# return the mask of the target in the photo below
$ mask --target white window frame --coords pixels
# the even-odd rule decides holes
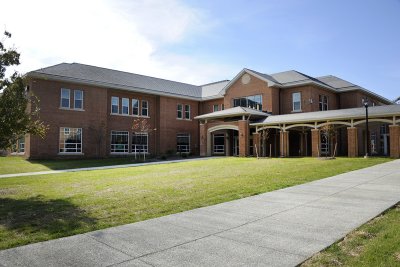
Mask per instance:
[[[60,108],[70,109],[71,105],[71,90],[66,88],[61,88],[60,103]],[[63,98],[63,91],[67,91],[68,93],[68,107],[63,107],[63,99],[67,99],[65,98]]]
[[[214,104],[213,107],[213,112],[215,112],[219,111],[219,105],[218,104]]]
[[[111,114],[119,114],[119,97],[112,96],[111,99]],[[117,112],[113,112],[113,100],[117,99],[115,100],[117,100],[117,106],[116,104],[117,108]]]
[[[125,115],[129,115],[129,98],[121,98],[121,114]],[[124,107],[126,110],[126,112],[124,112]]]
[[[149,117],[149,102],[146,100],[142,100],[141,103],[141,116],[145,117]],[[145,115],[143,115],[143,112],[145,109],[147,114]],[[144,103],[146,103],[146,107],[143,106],[145,106]]]
[[[83,90],[74,90],[74,109],[83,110],[84,100],[84,94]],[[79,100],[81,101],[81,107],[79,108],[76,107],[76,101]],[[77,99],[77,92],[81,92],[81,99]]]
[[[292,95],[292,111],[297,112],[301,111],[302,109],[301,96],[301,92],[293,92]],[[299,100],[297,101],[295,101],[295,95],[299,95]],[[295,103],[299,103],[299,108],[297,109],[295,109]]]
[[[190,153],[191,151],[191,135],[188,133],[178,133],[177,136],[177,153]],[[178,138],[183,138],[188,138],[188,145],[179,145],[178,142]]]
[[[60,127],[59,142],[59,154],[84,154],[82,153],[83,149],[83,135],[82,128],[62,127]],[[80,134],[80,143],[69,143],[75,145],[75,151],[65,151],[68,149],[72,149],[66,147],[65,139],[66,141],[65,135],[68,134],[66,135],[72,134],[70,133],[74,131],[79,132]],[[62,144],[62,139],[64,139]],[[80,150],[79,148],[80,145]]]
[[[224,104],[221,104],[221,111],[224,110]]]
[[[184,115],[183,116],[184,111],[183,108],[183,104],[179,104],[178,102],[177,107],[177,119],[183,119]],[[180,113],[180,117],[179,115]]]
[[[127,131],[111,131],[110,142],[110,153],[115,154],[128,154],[129,152],[129,144],[130,146],[129,139],[129,132]],[[113,135],[118,136],[126,136],[127,138],[127,143],[125,144],[121,144],[113,143]],[[123,146],[123,148],[122,149],[119,147]]]
[[[146,142],[147,141],[145,145],[141,144],[133,144],[133,140],[135,139],[132,135],[131,153],[135,154],[148,153],[148,150],[149,136],[147,132],[135,132],[131,134],[134,135],[139,135],[148,137],[146,138]],[[141,149],[136,147],[143,146],[143,148]]]
[[[191,119],[191,106],[188,104],[183,105],[185,106],[185,110],[184,119],[189,120]]]
[[[137,99],[133,98],[131,101],[132,106],[131,111],[132,109],[132,115],[135,116],[139,116],[140,104],[138,103],[140,103],[139,99]],[[137,103],[137,111],[135,114],[134,109],[134,102]]]
[[[329,100],[328,96],[324,95],[319,95],[319,110],[321,111],[325,111],[329,110]],[[326,107],[325,109],[324,100],[326,100]]]

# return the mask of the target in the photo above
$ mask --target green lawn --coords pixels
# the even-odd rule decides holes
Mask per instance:
[[[7,157],[0,157],[0,174],[8,174],[30,172],[56,170],[69,169],[91,167],[104,166],[126,164],[130,164],[135,163],[134,159],[130,158],[122,158],[100,159],[90,160],[92,159],[87,159],[53,160],[27,160],[22,157],[16,156],[9,156]]]
[[[389,161],[387,158],[338,158],[334,160],[320,160],[312,158],[261,159],[248,158],[221,158],[199,161],[127,168],[23,177],[6,178],[0,179],[0,249],[76,234],[98,229],[134,222],[240,198],[307,182],[345,172]]]
[[[358,266],[362,267],[367,266],[380,266],[384,267],[388,266],[400,266],[400,203],[396,207],[388,211],[382,215],[372,220],[349,234],[341,241],[334,244],[322,252],[317,254],[303,264],[302,267],[321,266]]]

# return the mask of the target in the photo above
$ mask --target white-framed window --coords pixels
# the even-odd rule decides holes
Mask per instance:
[[[213,112],[215,112],[219,110],[219,105],[218,104],[214,104],[213,107]]]
[[[254,96],[249,96],[238,98],[233,99],[233,107],[237,107],[238,106],[242,107],[246,107],[262,111],[262,95],[252,95]]]
[[[59,150],[60,153],[82,153],[82,128],[77,128],[61,127],[60,129]]]
[[[144,132],[134,132],[132,136],[132,142],[131,153],[137,154],[138,153],[148,153],[148,133]]]
[[[111,97],[111,113],[114,114],[119,114],[119,97],[113,97],[115,96]]]
[[[129,151],[129,132],[127,131],[111,131],[111,153],[128,153]]]
[[[63,108],[70,108],[70,89],[62,88],[61,89],[61,101],[60,106]]]
[[[74,90],[74,109],[83,109],[83,91],[81,90]]]
[[[148,109],[149,109],[148,105],[148,101],[146,100],[142,100],[142,104],[141,115],[143,116],[147,116],[145,117],[149,116],[149,113]]]
[[[179,133],[181,134],[177,134],[177,152],[180,153],[190,153],[190,134],[186,133]]]
[[[301,111],[301,93],[299,92],[294,92],[296,93],[292,93],[292,105],[293,111]]]
[[[221,110],[224,110],[224,104],[221,104]]]
[[[324,111],[328,110],[328,97],[324,95],[319,95],[319,109],[320,111]]]
[[[191,109],[190,105],[186,104],[185,107],[185,119],[190,120],[190,115]]]
[[[179,119],[183,119],[183,105],[181,104],[177,104],[177,118]]]
[[[132,115],[134,115],[138,116],[139,114],[139,100],[137,99],[132,99]]]
[[[127,98],[122,98],[122,104],[121,113],[125,115],[129,115],[129,99]]]

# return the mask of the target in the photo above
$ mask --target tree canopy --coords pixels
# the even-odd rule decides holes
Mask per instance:
[[[30,134],[44,136],[47,128],[39,118],[39,99],[37,98],[27,90],[27,83],[26,78],[15,72],[9,77],[6,77],[6,71],[8,67],[15,66],[20,64],[20,55],[15,48],[7,48],[4,44],[6,39],[11,38],[11,34],[5,31],[3,39],[0,39],[0,149],[9,149],[18,139],[26,134]]]

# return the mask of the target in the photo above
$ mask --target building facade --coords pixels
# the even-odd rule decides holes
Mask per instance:
[[[243,68],[233,79],[199,86],[75,63],[63,63],[28,73],[29,83],[29,92],[40,100],[40,118],[50,127],[45,138],[27,136],[18,142],[15,150],[29,158],[97,158],[117,156],[134,156],[144,153],[154,155],[184,153],[203,156],[217,155],[248,156],[254,155],[271,156],[314,156],[331,153],[335,149],[335,155],[357,156],[365,154],[363,141],[366,137],[364,127],[363,102],[368,101],[371,113],[369,137],[370,154],[399,157],[399,133],[400,107],[377,94],[333,76],[327,76],[315,78],[296,71],[289,71],[270,75]],[[325,128],[329,128],[335,134],[327,135]]]

